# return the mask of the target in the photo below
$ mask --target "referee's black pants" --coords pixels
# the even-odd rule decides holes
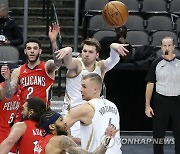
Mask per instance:
[[[163,145],[164,144],[168,144],[166,140],[164,140],[168,126],[169,121],[171,118],[172,125],[172,129],[174,138],[175,146],[175,154],[180,154],[180,98],[175,96],[169,96],[171,97],[161,95],[157,93],[155,93],[153,97],[153,109],[154,113],[153,120],[153,142],[154,154],[164,154]],[[169,143],[170,144],[174,143],[173,142],[173,141]]]

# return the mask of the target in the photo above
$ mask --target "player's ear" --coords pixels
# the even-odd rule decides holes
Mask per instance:
[[[31,114],[32,116],[34,112],[33,109],[31,109],[27,112],[29,112],[28,116],[30,119],[31,116]]]
[[[25,48],[24,51],[25,55],[27,53]]]
[[[50,130],[54,130],[55,129],[55,125],[54,124],[50,124],[49,127]]]
[[[43,53],[42,52],[42,49],[40,49],[39,54]]]

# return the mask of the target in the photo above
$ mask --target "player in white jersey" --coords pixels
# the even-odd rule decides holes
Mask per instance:
[[[109,59],[97,61],[99,57],[99,53],[101,49],[99,42],[94,38],[88,38],[83,41],[81,45],[82,49],[81,58],[72,58],[72,51],[68,51],[63,49],[59,50],[58,54],[61,55],[61,52],[66,52],[67,56],[65,56],[63,60],[65,64],[68,69],[66,77],[66,89],[65,102],[70,105],[70,108],[72,108],[83,103],[83,102],[80,90],[81,90],[81,82],[82,76],[83,76],[89,73],[96,73],[100,75],[103,80],[105,73],[114,67],[119,61],[120,60],[119,55],[123,55],[122,56],[126,55],[126,51],[127,51],[123,46],[122,44],[115,43],[111,44],[111,51]]]
[[[81,125],[80,129],[81,135],[81,147],[91,152],[100,144],[103,138],[103,133],[105,129],[109,124],[109,118],[111,121],[110,123],[114,125],[117,129],[119,129],[120,119],[118,110],[115,104],[106,99],[100,97],[102,86],[102,79],[98,74],[94,73],[89,73],[89,74],[82,77],[82,89],[81,87],[82,98],[87,101],[86,102],[72,109],[66,117],[65,120],[66,124],[67,122],[67,127],[70,128],[75,122],[80,121]],[[121,150],[120,135],[121,134],[117,133],[114,139],[108,148],[106,152],[106,154],[122,154]]]
[[[70,110],[74,107],[83,103],[82,97],[80,92],[81,88],[81,82],[82,76],[87,74],[90,73],[96,73],[100,75],[103,80],[105,73],[114,67],[119,61],[119,55],[124,56],[126,55],[126,51],[128,51],[122,46],[126,46],[125,45],[116,43],[112,43],[110,47],[111,48],[110,57],[105,60],[96,61],[99,57],[99,53],[101,49],[99,42],[96,39],[92,38],[88,38],[82,42],[82,51],[81,58],[72,58],[72,49],[70,52],[70,48],[64,48],[58,51],[57,56],[61,58],[61,54],[67,53],[66,54],[68,55],[63,58],[64,62],[68,69],[66,77],[66,89],[65,102],[67,107],[68,105]],[[71,132],[73,136],[78,137],[80,137],[79,126],[77,123],[75,126],[71,128]]]
[[[65,102],[70,105],[70,108],[73,108],[81,104],[83,104],[81,103],[85,101],[82,99],[81,92],[81,81],[83,76],[88,74],[91,73],[96,73],[101,76],[101,70],[98,64],[98,62],[95,63],[95,69],[91,72],[88,71],[85,66],[81,58],[78,58],[82,66],[82,70],[81,70],[80,74],[79,74],[75,77],[73,78],[67,77],[66,82],[66,87]]]
[[[63,48],[57,51],[56,53],[56,57],[60,59],[64,58],[63,59],[65,66],[68,68],[66,76],[66,92],[64,101],[65,103],[65,108],[69,110],[76,106],[80,105],[84,102],[81,95],[81,82],[82,76],[87,74],[90,73],[96,73],[100,75],[103,80],[105,73],[111,69],[119,62],[120,58],[119,56],[126,56],[128,51],[128,50],[124,47],[129,45],[128,44],[124,44],[112,43],[110,46],[111,50],[110,53],[110,57],[105,60],[96,61],[99,57],[99,53],[101,49],[100,43],[94,38],[87,38],[82,42],[81,47],[82,49],[81,58],[72,58],[72,48],[68,47]],[[80,134],[79,130],[80,125],[76,123],[71,129],[71,134],[76,137],[80,138]],[[50,37],[52,44],[55,44],[56,38],[59,32],[59,29],[57,29],[56,33],[53,33],[55,37]],[[68,113],[66,109],[65,114]]]

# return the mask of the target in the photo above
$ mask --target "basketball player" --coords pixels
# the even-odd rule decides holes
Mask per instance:
[[[19,88],[18,86],[18,91],[13,95],[11,99],[9,99],[5,98],[4,89],[5,82],[1,82],[0,85],[0,143],[7,137],[10,131],[11,127],[14,123],[16,118],[17,118],[17,113],[19,109],[20,105],[20,96],[19,98],[20,92]],[[13,146],[10,153],[8,154],[12,153],[10,154],[16,153],[16,146]],[[11,73],[13,70],[15,65],[14,64],[12,68],[11,66]]]
[[[68,69],[66,76],[66,92],[64,102],[65,102],[65,106],[69,106],[67,108],[68,110],[73,108],[83,103],[84,101],[82,100],[81,91],[81,82],[82,76],[93,72],[99,74],[101,77],[103,79],[106,72],[110,70],[119,62],[120,58],[119,56],[126,56],[128,51],[128,50],[124,47],[129,45],[128,44],[124,44],[112,43],[110,47],[111,47],[110,56],[106,60],[96,61],[99,57],[99,53],[101,49],[99,42],[95,39],[93,38],[89,38],[85,40],[84,40],[81,45],[82,49],[81,58],[72,58],[72,48],[63,48],[60,50],[56,51],[56,58],[57,56],[60,60],[64,54],[68,55],[63,58],[63,60],[65,64]],[[78,121],[71,129],[71,134],[75,137],[76,137],[80,138],[80,134],[79,130],[80,125]],[[54,39],[50,41],[55,43],[56,37],[59,31],[56,31],[56,35],[54,35]]]
[[[0,145],[0,153],[3,154],[7,154],[16,142],[18,144],[19,154],[32,154],[33,152],[34,146],[36,146],[37,141],[42,138],[44,134],[44,130],[39,128],[37,128],[37,122],[39,122],[40,117],[46,110],[46,106],[44,102],[41,99],[37,98],[31,98],[27,99],[23,106],[23,116],[24,122],[19,122],[15,123],[12,127],[9,135]]]
[[[67,134],[66,123],[64,123],[62,115],[59,114],[59,113],[52,111],[48,111],[42,115],[40,120],[39,125],[40,126],[45,129],[47,134],[46,135],[43,139],[39,141],[37,145],[34,149],[34,154],[59,154],[67,152],[70,154],[88,154],[89,152],[79,147],[78,146],[71,138],[66,136]],[[114,137],[117,131],[115,127],[111,125],[112,126],[107,127],[106,131],[105,132],[105,136],[106,136],[104,141],[106,140],[107,142],[102,142],[100,146],[92,153],[96,154],[95,153],[99,154],[103,154],[106,152],[107,148],[108,145],[112,137]]]
[[[67,124],[67,129],[69,129],[75,122],[80,121],[81,125],[80,127],[81,137],[81,144],[82,148],[88,150],[89,152],[93,152],[98,145],[100,144],[103,134],[104,131],[105,133],[105,129],[109,124],[109,120],[110,118],[110,123],[114,125],[118,130],[119,128],[119,124],[120,122],[118,109],[115,104],[101,97],[100,96],[101,91],[102,87],[102,78],[96,73],[91,73],[82,77],[82,89],[81,87],[82,98],[87,101],[86,102],[72,109],[67,115],[65,119],[65,121]],[[120,134],[118,132],[115,137],[114,143],[111,147],[107,149],[106,154],[121,154]]]
[[[7,137],[10,132],[11,128],[11,127],[13,124],[18,110],[20,105],[20,100],[19,96],[20,92],[19,90],[10,98],[12,99],[8,99],[4,97],[4,83],[3,81],[0,85],[0,143]],[[11,154],[16,153],[16,146],[14,146],[11,150]]]
[[[12,72],[11,79],[10,78],[10,74],[9,70],[7,66],[2,66],[1,71],[2,76],[5,78],[5,94],[7,98],[11,98],[13,94],[17,91],[17,87],[18,83],[20,84],[21,94],[20,98],[21,100],[21,104],[23,105],[27,99],[34,96],[37,97],[41,98],[47,105],[48,106],[50,105],[49,100],[50,100],[48,92],[54,82],[55,78],[55,71],[59,68],[61,64],[61,60],[58,59],[54,56],[54,60],[48,60],[47,62],[43,62],[40,60],[40,56],[42,52],[41,44],[38,40],[34,39],[30,38],[32,39],[28,39],[25,43],[25,47],[24,51],[26,55],[27,59],[27,63],[17,68]],[[56,29],[59,29],[59,25],[55,24],[53,24],[49,29],[49,35],[50,39]],[[54,54],[54,50],[53,53]]]

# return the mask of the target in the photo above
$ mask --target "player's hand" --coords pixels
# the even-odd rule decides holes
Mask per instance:
[[[106,128],[105,133],[106,136],[110,136],[111,138],[114,137],[119,130],[120,129],[116,129],[116,127],[112,124],[111,124]]]
[[[55,23],[52,23],[52,26],[49,27],[49,33],[48,33],[50,41],[52,42],[50,43],[56,42],[56,40],[57,36],[60,31],[60,27],[59,24]]]
[[[57,58],[60,60],[61,59],[62,59],[67,55],[71,53],[72,53],[72,48],[70,47],[67,47],[63,48],[57,51],[55,51],[56,57]]]
[[[10,77],[10,70],[8,66],[7,65],[3,65],[1,68],[1,74],[5,79],[9,79]]]
[[[153,110],[150,106],[146,106],[145,111],[146,116],[148,117],[152,117],[154,114]]]
[[[128,53],[130,52],[124,47],[129,46],[129,44],[122,44],[116,43],[112,43],[110,46],[111,48],[118,52],[120,56],[126,56],[127,54]]]

